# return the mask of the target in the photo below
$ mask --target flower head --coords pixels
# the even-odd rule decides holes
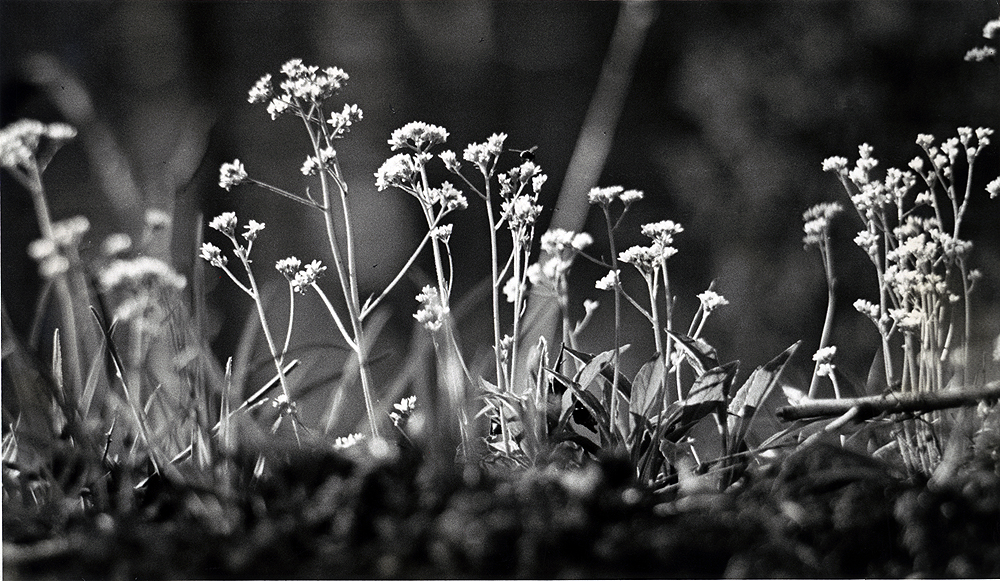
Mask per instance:
[[[450,310],[443,302],[438,292],[437,288],[429,285],[423,288],[421,293],[417,295],[416,300],[421,304],[421,308],[414,314],[414,318],[427,329],[432,332],[439,331]]]
[[[256,238],[260,231],[261,231],[265,228],[265,224],[258,222],[254,220],[249,220],[249,223],[245,227],[246,231],[242,236],[249,242],[253,242]]]
[[[452,150],[447,150],[440,153],[439,156],[448,171],[455,173],[459,173],[461,165],[457,158],[457,154]]]
[[[697,295],[706,314],[710,313],[719,307],[724,306],[729,304],[729,301],[721,295],[711,290],[707,290]]]
[[[832,362],[837,350],[836,346],[829,346],[818,350],[813,356],[813,360],[817,363],[817,375],[822,376],[832,376],[835,366]]]
[[[463,159],[477,165],[482,173],[488,173],[503,150],[503,146],[507,136],[505,133],[497,133],[490,136],[485,143],[474,143],[467,146],[463,153]]]
[[[347,436],[339,437],[336,438],[333,444],[333,448],[337,450],[342,450],[350,448],[360,443],[365,440],[364,434],[358,433],[354,433]]]
[[[340,138],[350,131],[351,126],[355,123],[363,119],[363,111],[355,104],[350,105],[345,104],[341,112],[333,112],[327,121],[333,128],[332,134],[334,138]]]
[[[418,152],[425,151],[431,147],[445,142],[449,134],[447,130],[442,127],[421,122],[413,121],[393,131],[388,142],[392,151],[408,148]]]
[[[209,224],[210,227],[219,231],[230,237],[234,237],[235,228],[237,224],[237,218],[235,212],[224,212],[213,219]]]
[[[401,153],[393,156],[384,162],[375,174],[377,190],[382,191],[390,187],[397,187],[412,193],[417,191],[417,181],[419,177],[419,168],[413,155]]]
[[[605,206],[609,205],[621,195],[624,190],[624,188],[620,186],[612,186],[608,187],[593,187],[588,194],[588,200],[590,204],[596,204]]]
[[[988,183],[986,187],[986,191],[990,194],[991,199],[996,198],[1000,193],[1000,176]]]
[[[287,258],[281,259],[276,262],[275,267],[289,282],[293,282],[295,280],[295,276],[301,266],[301,262],[297,257],[292,256]]]
[[[300,293],[304,293],[307,288],[316,282],[321,273],[327,269],[320,261],[314,260],[295,273],[294,278],[291,282],[293,290]]]
[[[399,403],[392,404],[395,411],[390,412],[389,416],[395,426],[398,427],[416,410],[416,395],[403,398]]]
[[[242,163],[236,158],[232,163],[223,163],[220,168],[219,186],[229,191],[233,187],[241,184],[247,181],[248,175]]]
[[[228,259],[221,254],[221,249],[210,243],[203,243],[200,250],[200,256],[214,266],[221,268],[226,266]]]
[[[821,203],[812,207],[803,214],[805,236],[804,240],[805,246],[817,246],[822,245],[829,236],[830,220],[843,210],[843,206],[837,202],[830,203]]]
[[[595,288],[602,290],[610,290],[618,286],[619,282],[620,270],[611,270],[604,276],[595,283]]]
[[[672,245],[674,236],[683,232],[684,228],[678,223],[671,220],[664,220],[662,221],[646,224],[641,227],[641,232],[646,236],[660,243],[665,246]]]

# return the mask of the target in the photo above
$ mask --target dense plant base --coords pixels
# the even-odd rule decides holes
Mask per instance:
[[[1000,577],[1000,477],[988,470],[966,473],[958,487],[934,490],[923,483],[901,481],[876,461],[819,444],[752,473],[731,492],[664,496],[635,488],[627,463],[612,459],[575,469],[542,468],[501,475],[432,469],[409,454],[387,461],[349,460],[331,453],[303,453],[275,472],[228,495],[154,482],[130,509],[70,516],[66,507],[25,507],[9,499],[4,506],[4,574],[21,579],[103,578],[182,578],[519,577],[688,578],[749,577],[901,577],[910,575],[976,577]]]

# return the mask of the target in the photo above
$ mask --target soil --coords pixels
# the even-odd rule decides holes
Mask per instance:
[[[108,511],[78,510],[51,504],[40,508],[5,500],[3,518],[4,574],[12,579],[363,578],[666,578],[780,577],[841,578],[926,576],[1000,578],[1000,478],[994,469],[969,470],[943,488],[908,479],[870,458],[821,443],[752,470],[727,492],[658,493],[635,486],[627,461],[609,457],[573,468],[551,466],[520,470],[437,468],[414,453],[348,457],[329,451],[294,452],[259,479],[252,477],[255,458],[232,459],[240,475],[228,491],[154,479],[133,495],[134,478],[124,471],[111,475]]]

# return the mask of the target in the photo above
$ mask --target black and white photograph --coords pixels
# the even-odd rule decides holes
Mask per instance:
[[[449,579],[1000,578],[1000,96],[1000,1],[983,0],[0,0],[0,306],[2,310],[2,572],[8,579]]]

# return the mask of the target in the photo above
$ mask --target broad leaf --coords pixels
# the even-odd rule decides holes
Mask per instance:
[[[732,438],[729,449],[734,450],[743,441],[750,429],[757,410],[761,404],[768,396],[776,385],[788,362],[797,349],[801,342],[797,342],[763,366],[756,369],[734,396],[729,405],[729,428]]]
[[[703,340],[693,338],[667,330],[666,332],[677,341],[686,358],[695,370],[698,375],[702,375],[708,370],[719,366],[718,357],[715,349]]]
[[[646,362],[637,373],[632,383],[632,388],[629,411],[633,414],[648,418],[654,405],[662,400],[662,392],[665,375],[665,368],[663,356],[658,355],[651,360]],[[635,422],[630,422],[631,427]]]

